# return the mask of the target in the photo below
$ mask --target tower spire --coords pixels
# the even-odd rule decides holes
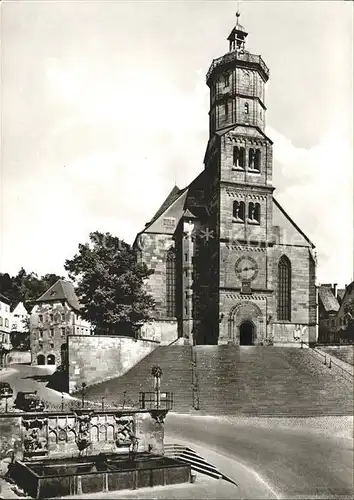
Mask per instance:
[[[236,20],[236,24],[228,38],[229,42],[229,49],[231,53],[233,51],[242,52],[245,50],[245,40],[248,34],[243,27],[239,22],[240,15],[239,6],[239,2],[237,2]]]

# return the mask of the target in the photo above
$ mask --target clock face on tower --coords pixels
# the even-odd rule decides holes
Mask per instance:
[[[254,280],[258,272],[258,267],[256,261],[251,257],[247,257],[245,256],[238,259],[235,264],[235,270],[236,274],[240,279],[242,281],[250,281]]]

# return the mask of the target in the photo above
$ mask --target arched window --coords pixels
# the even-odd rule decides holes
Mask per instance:
[[[175,317],[176,315],[175,287],[176,269],[176,261],[175,250],[171,249],[167,251],[166,264],[166,311],[167,317]]]
[[[56,364],[55,363],[55,356],[53,354],[49,354],[47,357],[47,364],[52,365]]]
[[[248,168],[253,170],[254,166],[255,150],[252,148],[251,147],[248,151]]]
[[[233,164],[236,168],[240,168],[244,169],[245,165],[245,148],[236,146],[234,146],[233,151]]]
[[[261,204],[257,203],[250,202],[248,206],[248,218],[249,222],[256,224],[259,224],[260,222],[260,205]]]
[[[261,152],[258,148],[255,152],[254,161],[254,169],[260,171],[261,156]]]
[[[240,201],[234,201],[233,204],[233,222],[237,222],[241,223],[245,221],[245,204],[243,201],[239,202]]]
[[[291,321],[291,264],[288,258],[284,255],[279,259],[278,270],[278,299],[277,312],[278,320],[284,320]]]
[[[43,354],[39,354],[37,357],[37,364],[40,365],[44,365],[45,363],[45,356]]]
[[[261,150],[257,149],[250,148],[248,152],[248,168],[251,170],[257,170],[259,173],[260,169],[261,155]]]
[[[249,114],[249,104],[247,101],[244,105],[244,112],[245,114]]]

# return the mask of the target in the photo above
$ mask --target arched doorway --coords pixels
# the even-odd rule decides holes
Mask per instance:
[[[42,354],[41,354],[37,356],[37,365],[44,365],[45,363],[45,356]]]
[[[253,345],[253,341],[254,327],[253,323],[250,321],[245,321],[241,323],[239,328],[240,332],[240,345]]]
[[[54,365],[55,363],[55,356],[52,354],[51,354],[47,356],[47,364],[50,365]]]

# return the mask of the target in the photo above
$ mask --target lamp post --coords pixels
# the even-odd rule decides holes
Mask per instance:
[[[84,401],[85,395],[85,390],[86,384],[84,381],[82,384],[82,408],[84,408],[85,400]]]

